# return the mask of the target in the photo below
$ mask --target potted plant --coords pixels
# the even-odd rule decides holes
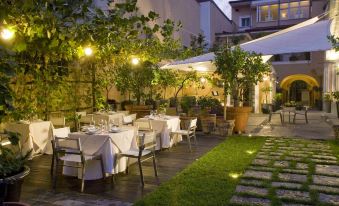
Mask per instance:
[[[30,171],[29,167],[26,166],[26,162],[30,156],[30,152],[24,155],[23,156],[19,141],[19,135],[16,133],[7,132],[7,134],[2,134],[0,137],[0,142],[3,142],[4,138],[8,139],[11,143],[11,147],[6,147],[0,144],[0,166],[1,164],[0,171],[0,205],[3,205],[6,201],[5,205],[7,205],[7,202],[12,202],[8,205],[25,205],[27,204],[19,203],[21,191],[21,187],[23,182],[24,177],[28,175]]]
[[[225,119],[235,120],[235,126],[234,131],[240,133],[244,132],[247,125],[248,117],[249,113],[252,111],[252,107],[242,107],[242,100],[244,96],[244,92],[245,90],[263,80],[264,75],[270,74],[270,66],[263,62],[261,55],[254,53],[250,53],[243,50],[238,46],[231,48],[225,45],[220,51],[216,53],[215,63],[216,67],[216,72],[220,77],[223,81],[224,95],[225,100],[224,109],[224,113]],[[227,95],[231,95],[234,105],[233,107],[226,107],[226,101]]]
[[[331,113],[331,105],[333,97],[332,97],[331,93],[324,93],[323,102],[323,111],[325,111],[327,113]]]
[[[275,111],[280,109],[282,104],[282,93],[276,93],[274,96],[273,100],[274,104],[274,106],[273,110]]]
[[[265,99],[263,103],[262,104],[262,111],[264,114],[268,114],[269,112],[268,94],[272,91],[272,87],[270,86],[266,86],[261,89],[261,90],[264,94],[265,95]]]
[[[336,103],[337,116],[339,119],[339,91],[335,91],[337,92],[332,92],[333,99],[337,102]]]

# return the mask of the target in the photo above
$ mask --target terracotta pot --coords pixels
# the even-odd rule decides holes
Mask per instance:
[[[247,126],[249,114],[252,110],[252,107],[227,107],[227,113],[226,111],[227,116],[227,120],[235,120],[235,124],[234,131],[236,133],[244,133]]]
[[[2,179],[0,179],[0,191],[5,191],[6,186],[7,188],[7,192],[0,194],[5,196],[0,197],[0,199],[4,199],[6,203],[7,202],[16,202],[20,201],[21,189],[25,176],[27,176],[29,174],[30,170],[30,168],[26,166],[25,165],[25,170],[20,173],[16,175]]]

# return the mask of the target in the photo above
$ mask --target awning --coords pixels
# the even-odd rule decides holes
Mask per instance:
[[[241,44],[240,47],[245,50],[251,52],[262,53],[264,62],[267,62],[274,54],[294,53],[303,52],[324,51],[332,49],[332,44],[328,41],[327,36],[331,35],[331,20],[320,20],[327,14],[323,14],[286,29],[280,31],[246,43]],[[160,68],[165,69],[176,69],[189,71],[193,69],[199,71],[211,72],[216,70],[214,63],[215,54],[212,52],[184,60],[171,63]]]
[[[271,55],[289,53],[309,52],[330,50],[332,46],[327,37],[327,36],[331,35],[330,26],[331,28],[331,20],[327,20],[317,21],[317,17],[316,19],[311,19],[307,21],[289,28],[272,34],[240,45],[241,48],[247,51],[253,52],[260,53],[264,55]]]

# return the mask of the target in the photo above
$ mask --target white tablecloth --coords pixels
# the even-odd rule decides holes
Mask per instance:
[[[37,122],[25,123],[9,123],[5,125],[5,129],[12,132],[16,132],[20,134],[21,134],[21,138],[20,142],[22,149],[23,154],[25,154],[29,151],[32,150],[32,156],[39,153],[52,154],[52,145],[51,147],[52,131],[53,127],[50,121],[35,121]]]
[[[161,141],[162,145],[160,145],[160,139],[158,138],[157,139],[157,145],[156,149],[158,150],[161,148],[169,148],[175,143],[182,141],[182,137],[180,136],[175,136],[171,142],[170,133],[176,131],[180,129],[180,118],[177,116],[166,116],[161,118],[157,117],[151,118],[152,129],[153,128],[159,137],[159,133],[160,135]],[[145,117],[138,120],[142,120],[149,119],[147,116],[147,118]]]
[[[94,114],[93,118],[97,125],[98,124],[99,124],[102,119],[105,121],[109,122],[112,121],[119,121],[115,123],[119,123],[117,124],[122,125],[123,121],[123,117],[125,116],[125,113],[121,112],[116,112],[114,113],[98,113]]]
[[[89,135],[82,133],[72,133],[68,136],[75,138],[80,138],[80,140],[83,152],[87,155],[102,155],[104,166],[105,172],[111,174],[115,174],[126,170],[127,158],[125,157],[118,157],[117,155],[118,153],[127,151],[132,148],[137,149],[136,137],[137,131],[136,127],[121,127],[122,131],[118,133],[108,133]],[[85,174],[85,179],[88,180],[98,179],[102,178],[100,161],[94,160],[87,162]],[[63,171],[65,175],[77,176],[80,178],[81,170],[73,169],[75,168],[65,167]]]

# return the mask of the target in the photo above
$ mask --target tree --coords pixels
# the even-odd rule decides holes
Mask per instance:
[[[164,70],[159,70],[158,77],[158,83],[161,88],[162,88],[163,92],[163,98],[165,99],[166,97],[166,93],[168,88],[170,87],[174,87],[176,84],[176,75],[177,73],[173,70],[168,69]]]
[[[228,46],[224,46],[220,51],[216,53],[215,64],[217,68],[215,73],[218,74],[223,81],[225,100],[226,100],[227,95],[231,95],[235,106],[236,107],[240,106],[240,103],[243,99],[244,90],[248,87],[258,83],[258,82],[263,80],[264,75],[269,74],[270,70],[270,66],[262,61],[261,55],[254,53],[250,53],[243,50],[238,46],[232,48]],[[225,105],[225,118],[226,116],[226,103]]]
[[[337,37],[333,35],[329,36],[328,37],[329,41],[331,42],[333,47],[335,50],[335,51],[339,51],[339,37]]]

